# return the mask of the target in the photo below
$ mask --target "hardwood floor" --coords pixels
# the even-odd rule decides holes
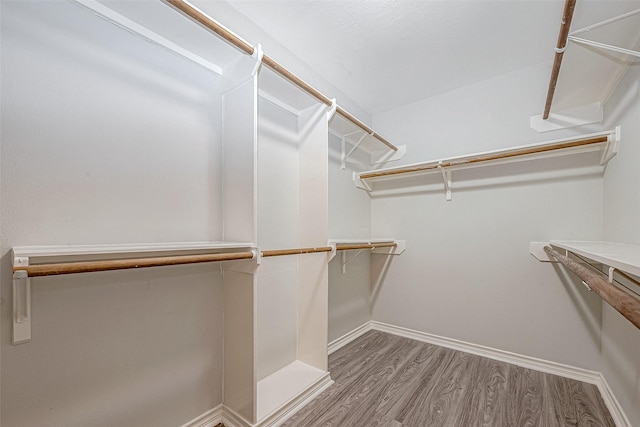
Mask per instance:
[[[287,421],[283,426],[292,427],[336,426],[347,427],[426,427],[436,426],[469,427],[476,426],[499,427],[525,426],[529,427],[582,426],[616,427],[602,399],[596,386],[532,370],[474,355],[444,348],[377,331],[371,331],[332,354],[329,359],[330,371],[335,384]]]

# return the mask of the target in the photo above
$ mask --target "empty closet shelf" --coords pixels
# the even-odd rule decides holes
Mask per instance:
[[[561,263],[569,270],[580,278],[588,289],[594,292],[632,323],[640,330],[640,298],[631,294],[614,285],[611,277],[607,280],[606,275],[594,268],[589,268],[583,263],[577,262],[569,257],[562,254],[550,246],[544,246],[544,250],[549,256]],[[608,256],[603,258],[611,260],[613,257]],[[588,257],[597,256],[592,253]],[[614,258],[619,259],[617,253]],[[618,260],[613,260],[615,264]],[[635,251],[639,250],[636,246]],[[618,245],[615,245],[618,250]]]
[[[371,238],[369,239],[333,239],[329,240],[329,244],[335,246],[336,251],[361,250],[370,249],[372,253],[401,254],[405,249],[405,240],[397,240],[389,238]],[[382,251],[377,251],[378,248]]]
[[[560,248],[578,255],[606,265],[613,268],[636,276],[640,276],[640,245],[635,245],[622,243],[601,241],[551,241],[550,244],[556,248]]]
[[[224,261],[253,259],[257,257],[257,251],[250,243],[214,242],[189,242],[185,243],[145,244],[58,246],[40,246],[14,247],[12,251],[13,273],[13,331],[12,344],[28,343],[31,339],[31,278],[45,276],[92,272],[106,271]]]
[[[487,166],[506,165],[510,163],[535,160],[572,155],[571,162],[558,162],[551,164],[553,170],[589,168],[603,171],[607,162],[616,155],[620,140],[620,127],[613,130],[586,135],[576,138],[563,139],[502,150],[497,150],[412,164],[400,167],[366,171],[354,176],[356,186],[369,192],[373,195],[383,195],[387,192],[391,192],[417,186],[426,185],[423,176],[432,174],[437,176],[427,181],[435,183],[443,182],[448,201],[450,200],[453,183],[453,172],[466,170],[458,174],[458,187],[470,186],[465,181],[471,179],[485,179],[493,174],[467,171]],[[501,173],[511,175],[528,173],[532,176],[539,172],[537,167],[530,170],[522,167],[515,169],[504,166]]]
[[[254,258],[255,254],[250,243],[211,242],[190,242],[188,243],[153,244],[137,244],[82,246],[67,246],[17,247],[13,248],[13,272],[24,272],[30,277],[116,270],[151,267],[200,263]]]
[[[284,256],[287,255],[296,255],[326,252],[330,252],[334,249],[330,246],[324,246],[322,247],[294,248],[288,249],[284,249],[268,250],[262,251],[262,257]]]

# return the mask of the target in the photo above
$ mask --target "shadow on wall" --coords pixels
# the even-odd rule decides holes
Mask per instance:
[[[395,256],[394,255],[372,254],[371,257],[371,298],[371,307],[374,306],[382,286],[385,280]]]
[[[484,190],[482,189],[511,188],[526,185],[540,185],[581,180],[587,178],[598,178],[602,176],[602,168],[599,164],[599,153],[590,152],[551,158],[523,160],[519,162],[466,169],[452,170],[452,192]],[[376,193],[371,197],[379,198],[390,196],[413,194],[412,195],[442,193],[444,189],[441,174],[436,169],[435,173],[398,176],[399,178],[376,182],[375,187]]]
[[[558,263],[552,263],[554,269],[576,309],[584,323],[594,343],[601,346],[601,338],[600,334],[602,319],[602,301],[600,297],[586,288],[578,277],[569,273]]]

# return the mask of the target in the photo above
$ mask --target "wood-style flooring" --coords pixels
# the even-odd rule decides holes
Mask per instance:
[[[336,383],[282,425],[292,427],[338,426],[343,427],[429,427],[433,426],[470,427],[478,426],[497,427],[530,427],[581,426],[616,427],[596,386],[469,354],[377,331],[370,331],[332,354],[329,359],[330,373]]]

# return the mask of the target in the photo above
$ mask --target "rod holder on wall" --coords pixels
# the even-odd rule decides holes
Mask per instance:
[[[13,307],[13,314],[12,318],[13,326],[12,345],[26,343],[31,341],[31,286],[30,279],[26,271],[21,270],[13,273],[13,287],[12,291]]]

